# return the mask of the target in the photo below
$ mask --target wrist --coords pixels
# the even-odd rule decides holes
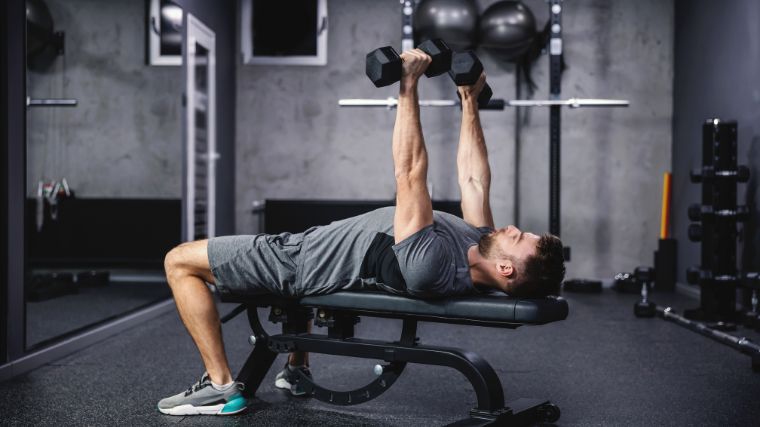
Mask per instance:
[[[403,77],[400,82],[400,95],[412,94],[412,93],[416,92],[418,83],[418,79],[411,77]]]
[[[463,112],[474,112],[478,110],[478,104],[477,99],[470,97],[462,97],[461,102],[461,104]]]

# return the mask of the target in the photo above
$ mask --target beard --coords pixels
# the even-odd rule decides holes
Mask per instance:
[[[503,258],[503,255],[497,246],[496,238],[495,233],[490,234],[484,234],[480,239],[478,245],[478,251],[484,258],[489,259]]]

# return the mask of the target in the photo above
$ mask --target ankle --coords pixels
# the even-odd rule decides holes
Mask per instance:
[[[229,371],[225,374],[213,374],[209,373],[209,378],[212,383],[220,386],[228,384],[234,381]]]

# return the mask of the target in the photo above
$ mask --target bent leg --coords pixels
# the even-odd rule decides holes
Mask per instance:
[[[211,272],[207,252],[208,240],[201,240],[182,244],[174,248],[165,257],[165,269],[168,282],[173,294],[180,317],[195,343],[201,355],[203,362],[212,381],[217,384],[227,384],[233,380],[224,348],[219,315],[214,299],[205,282],[214,284],[214,278]]]

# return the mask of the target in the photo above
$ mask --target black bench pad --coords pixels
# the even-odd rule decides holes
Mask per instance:
[[[520,324],[543,324],[566,319],[568,312],[568,304],[562,297],[549,297],[541,299],[524,299],[511,297],[500,293],[496,293],[432,300],[417,299],[394,295],[382,292],[364,292],[342,292],[326,295],[301,298],[300,304],[305,306],[340,309],[347,309],[382,314],[393,314],[397,317],[405,316],[446,319],[456,319],[486,322],[500,322]]]
[[[248,296],[229,296],[223,300],[231,302],[240,302],[255,306],[292,305],[321,308],[338,309],[359,314],[366,314],[382,317],[416,319],[448,323],[475,324],[490,326],[515,327],[521,325],[538,325],[563,320],[568,316],[568,304],[563,298],[554,296],[538,299],[527,299],[511,297],[501,293],[492,293],[432,300],[416,299],[382,292],[366,291],[347,291],[319,296],[309,296],[298,299],[289,299],[270,295]]]

